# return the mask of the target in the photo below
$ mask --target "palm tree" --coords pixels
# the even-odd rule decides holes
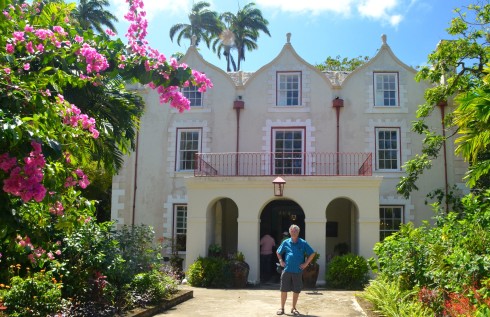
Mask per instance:
[[[110,6],[109,0],[80,0],[80,1],[73,14],[74,18],[78,21],[83,30],[91,29],[100,33],[101,34],[105,34],[104,26],[116,33],[116,29],[113,23],[118,21],[117,17],[108,11],[104,8]]]
[[[213,52],[217,53],[219,59],[221,58],[222,50],[225,57],[226,57],[227,63],[227,71],[230,73],[231,69],[230,65],[233,66],[233,71],[237,71],[237,66],[233,57],[231,54],[231,50],[235,48],[235,36],[233,32],[229,29],[224,29],[217,38],[215,36],[212,46]]]
[[[206,9],[210,4],[204,1],[193,4],[191,11],[188,16],[190,24],[180,23],[172,26],[169,33],[172,42],[174,37],[178,32],[177,39],[177,43],[180,47],[181,38],[185,38],[191,40],[191,45],[193,36],[197,37],[195,43],[196,47],[202,39],[205,41],[209,48],[210,40],[213,36],[220,34],[222,28],[216,12]]]
[[[270,36],[271,36],[267,26],[270,23],[262,16],[262,12],[259,9],[255,7],[255,3],[251,2],[243,7],[243,9],[239,9],[236,15],[230,12],[226,12],[221,15],[221,18],[234,35],[234,46],[237,51],[237,70],[240,70],[241,65],[241,61],[245,61],[245,50],[251,51],[258,48],[257,42],[259,35],[259,31],[261,31]]]

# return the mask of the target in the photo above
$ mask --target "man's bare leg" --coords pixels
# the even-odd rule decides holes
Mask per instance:
[[[296,305],[298,300],[299,294],[300,293],[293,292],[292,308],[292,309],[296,309]]]

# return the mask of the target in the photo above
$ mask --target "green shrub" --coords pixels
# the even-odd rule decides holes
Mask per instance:
[[[61,289],[62,285],[56,281],[50,271],[46,272],[44,270],[24,278],[17,276],[12,277],[10,281],[11,287],[8,291],[3,294],[4,305],[6,306],[8,315],[12,317],[32,317],[37,316],[44,317],[59,312],[63,305]]]
[[[417,300],[417,291],[415,290],[409,291],[401,289],[399,282],[391,282],[386,279],[380,278],[370,282],[363,292],[357,295],[358,296],[367,300],[373,304],[375,311],[384,316],[411,317],[433,317],[435,313],[428,308],[423,306],[422,303]]]
[[[149,272],[141,273],[134,276],[134,278],[130,285],[134,297],[136,298],[139,305],[154,304],[176,292],[177,288],[177,284],[175,280],[156,269]]]
[[[200,257],[192,264],[191,264],[187,272],[186,276],[190,285],[200,287],[229,287],[231,284],[231,277],[229,260],[218,257]]]
[[[354,289],[361,289],[367,283],[369,268],[366,260],[362,256],[351,254],[346,254],[346,255],[334,257],[328,265],[325,277],[328,286],[335,288]]]

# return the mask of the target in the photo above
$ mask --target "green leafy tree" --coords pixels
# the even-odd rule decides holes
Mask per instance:
[[[105,34],[104,26],[108,28],[114,32],[117,32],[113,22],[118,22],[117,17],[108,10],[106,8],[110,6],[110,2],[107,0],[80,0],[77,6],[75,11],[73,13],[73,17],[78,21],[83,30],[91,29],[100,33],[101,34]]]
[[[403,177],[397,187],[399,193],[407,198],[413,190],[418,190],[416,183],[420,175],[427,169],[431,168],[431,162],[438,157],[445,141],[455,135],[451,133],[441,135],[430,129],[425,120],[434,110],[439,105],[452,104],[455,96],[482,87],[484,75],[484,67],[489,61],[489,45],[488,26],[490,22],[490,4],[487,2],[483,4],[473,4],[466,6],[466,13],[461,9],[454,9],[457,16],[453,18],[447,31],[451,39],[440,41],[435,50],[428,57],[428,65],[421,67],[415,79],[428,81],[435,84],[425,92],[425,103],[419,106],[417,112],[418,120],[413,123],[413,130],[425,136],[421,155],[417,155],[406,163],[405,167],[407,175]],[[447,131],[458,130],[458,121],[452,121],[454,114],[446,109],[445,124]],[[473,159],[472,163],[477,163]],[[459,99],[454,100],[458,103]]]
[[[488,181],[488,175],[490,175],[490,82],[490,68],[486,67],[484,70],[487,75],[483,79],[483,84],[479,87],[470,90],[457,96],[456,100],[458,105],[454,112],[453,123],[459,127],[459,132],[460,136],[456,139],[456,153],[461,154],[467,161],[471,163],[466,178],[468,185],[474,188],[482,189],[489,188]]]
[[[231,49],[236,49],[235,42],[235,36],[233,32],[229,29],[225,29],[218,35],[220,36],[215,37],[212,43],[212,47],[213,51],[218,55],[218,58],[221,58],[221,55],[225,56],[227,64],[227,71],[230,72],[233,68],[233,72],[237,70],[237,65],[231,53]]]
[[[105,34],[98,34],[89,29],[82,32],[70,17],[77,5],[60,2],[36,2],[19,6],[8,0],[2,0],[0,4],[4,13],[0,16],[0,37],[3,44],[0,48],[0,184],[0,283],[8,285],[13,275],[9,269],[13,264],[17,268],[15,275],[22,278],[41,270],[52,271],[58,280],[63,274],[63,297],[71,290],[85,290],[96,298],[105,294],[106,281],[111,281],[111,277],[104,274],[116,272],[123,261],[117,254],[116,243],[108,238],[112,223],[99,224],[93,221],[96,212],[95,203],[83,195],[90,182],[87,169],[88,164],[113,172],[119,163],[112,153],[123,153],[133,146],[138,120],[142,113],[141,99],[126,89],[124,83],[139,83],[157,91],[161,101],[181,111],[190,108],[189,102],[178,89],[185,84],[191,84],[203,91],[212,84],[203,74],[172,61],[167,62],[164,56],[146,45],[146,26],[141,0],[131,0],[127,19],[131,22],[127,46],[120,39],[112,40]],[[7,313],[14,313],[16,308],[9,304]],[[96,241],[94,232],[100,239],[101,244]],[[82,246],[86,247],[81,255]]]
[[[192,44],[192,38],[195,36],[196,40],[195,44],[197,47],[201,40],[205,41],[207,46],[209,47],[211,38],[221,32],[221,26],[217,12],[206,9],[211,6],[208,2],[202,1],[194,4],[188,16],[189,20],[189,23],[180,23],[172,26],[169,32],[169,34],[172,41],[177,33],[177,43],[180,47],[181,38],[189,39]]]
[[[324,62],[314,66],[322,71],[353,71],[364,64],[369,61],[369,56],[360,56],[350,59],[346,57],[342,58],[338,54],[335,58],[328,56]]]
[[[251,51],[257,49],[258,47],[257,41],[261,31],[271,37],[268,27],[269,22],[262,16],[261,10],[255,7],[255,3],[251,2],[246,5],[235,14],[228,12],[223,13],[220,17],[226,26],[226,28],[234,34],[233,45],[229,45],[230,49],[233,47],[236,48],[237,54],[236,60],[237,64],[236,71],[241,70],[241,62],[245,60],[245,54],[246,50]],[[230,52],[229,50],[225,55],[230,57]]]

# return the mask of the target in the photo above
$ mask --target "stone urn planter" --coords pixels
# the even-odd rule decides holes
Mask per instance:
[[[250,269],[249,264],[244,261],[244,257],[241,252],[237,252],[234,257],[230,261],[230,267],[232,283],[232,288],[246,288],[248,281],[248,277]]]
[[[319,259],[319,254],[317,253],[314,258],[311,262],[303,271],[302,278],[303,276],[303,287],[306,288],[315,288],[319,273],[319,264],[317,263],[318,257]]]

